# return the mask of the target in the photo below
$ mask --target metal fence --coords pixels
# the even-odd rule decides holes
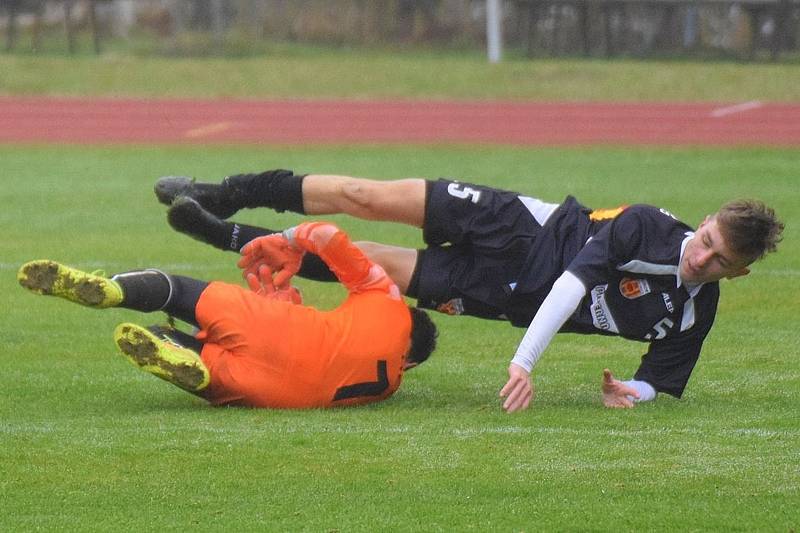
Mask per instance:
[[[100,53],[111,44],[124,48],[126,41],[138,53],[199,55],[262,54],[267,43],[304,43],[331,46],[372,46],[479,49],[487,45],[487,0],[0,0],[0,32],[4,33],[5,50],[37,53],[94,51]],[[506,51],[529,57],[562,55],[621,56],[717,55],[744,58],[774,58],[797,51],[800,22],[800,0],[498,0],[502,42]]]

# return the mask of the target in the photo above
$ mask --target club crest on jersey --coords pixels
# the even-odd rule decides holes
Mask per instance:
[[[459,298],[455,298],[444,303],[440,304],[436,307],[436,311],[442,313],[455,316],[456,315],[462,315],[464,311],[463,299]]]
[[[645,295],[651,292],[650,285],[646,279],[640,279],[624,278],[620,281],[619,288],[620,292],[626,299],[635,299]]]

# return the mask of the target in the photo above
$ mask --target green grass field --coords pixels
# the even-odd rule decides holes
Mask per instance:
[[[175,530],[193,527],[205,530],[343,531],[539,531],[562,530],[627,531],[796,531],[800,525],[800,441],[797,300],[800,289],[800,206],[797,201],[797,152],[792,150],[732,149],[540,149],[468,147],[93,147],[0,146],[1,199],[0,275],[3,392],[0,407],[0,531],[62,530]],[[507,364],[524,331],[475,319],[434,316],[441,331],[439,350],[426,365],[408,374],[398,394],[382,404],[362,408],[304,412],[214,408],[132,367],[116,351],[110,334],[118,322],[156,323],[164,317],[121,310],[95,311],[25,292],[14,279],[20,263],[49,257],[81,268],[114,271],[150,266],[203,279],[239,280],[234,255],[218,252],[172,232],[150,189],[156,176],[180,173],[213,180],[228,173],[277,167],[385,178],[452,176],[513,189],[558,202],[567,192],[596,207],[644,201],[665,207],[692,224],[732,197],[757,196],[773,204],[788,226],[780,252],[757,265],[750,277],[723,283],[719,316],[682,401],[666,397],[628,411],[605,410],[599,401],[599,380],[604,366],[627,378],[636,368],[644,345],[601,337],[559,336],[536,368],[537,399],[529,411],[513,415],[502,413],[496,393],[505,381]],[[419,233],[409,228],[333,217],[356,238],[419,246]],[[344,293],[337,286],[300,281],[308,302],[333,308]],[[240,220],[279,228],[298,222],[297,216],[251,211]]]
[[[36,94],[81,96],[100,95],[117,97],[348,98],[502,99],[552,101],[700,101],[731,102],[755,100],[770,101],[797,101],[800,97],[800,65],[793,63],[750,64],[733,62],[663,61],[576,59],[525,60],[509,56],[504,62],[492,65],[479,53],[390,52],[363,50],[321,50],[294,46],[258,57],[232,59],[228,58],[184,59],[146,58],[117,53],[69,58],[56,56],[0,55],[0,95],[27,95]]]

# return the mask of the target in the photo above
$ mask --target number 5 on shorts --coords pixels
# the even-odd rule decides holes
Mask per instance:
[[[470,199],[471,202],[477,204],[480,198],[481,192],[470,187],[457,183],[450,183],[447,189],[449,194],[454,197],[462,199]]]

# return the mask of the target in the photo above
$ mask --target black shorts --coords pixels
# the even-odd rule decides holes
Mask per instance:
[[[408,289],[408,296],[418,299],[418,306],[450,314],[463,314],[492,319],[505,319],[504,310],[513,286],[537,235],[542,228],[536,216],[544,223],[544,215],[555,210],[556,204],[548,204],[510,192],[487,187],[445,180],[427,182],[425,217],[423,235],[428,248],[420,251],[414,273]]]

